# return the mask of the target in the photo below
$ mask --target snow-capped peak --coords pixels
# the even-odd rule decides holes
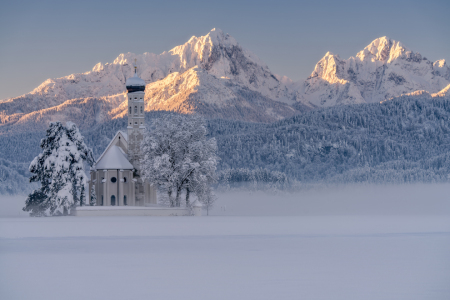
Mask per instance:
[[[345,60],[339,58],[339,56],[329,52],[317,63],[314,70],[303,86],[303,91],[299,91],[301,101],[312,103],[317,106],[330,106],[338,104],[373,102],[380,102],[398,96],[420,90],[424,90],[433,93],[439,92],[450,83],[450,69],[446,64],[445,60],[440,60],[432,63],[418,53],[410,50],[401,43],[384,36],[374,40],[354,57]]]
[[[401,42],[395,41],[385,36],[376,39],[373,41],[355,56],[362,61],[368,59],[373,61],[377,60],[389,63],[395,59],[399,57],[404,53],[409,51]]]

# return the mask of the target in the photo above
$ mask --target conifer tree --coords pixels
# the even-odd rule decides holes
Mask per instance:
[[[46,138],[42,139],[40,146],[43,150],[30,164],[29,171],[33,174],[30,179],[30,182],[40,182],[41,186],[39,190],[35,191],[28,197],[24,211],[30,211],[34,216],[51,215],[62,215],[69,214],[71,210],[80,200],[80,196],[83,197],[81,188],[85,185],[87,176],[84,171],[84,160],[90,165],[94,164],[92,150],[86,146],[78,129],[74,123],[68,121],[64,127],[60,122],[51,123],[46,133]]]

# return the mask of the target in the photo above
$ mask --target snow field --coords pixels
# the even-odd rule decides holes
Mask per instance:
[[[447,185],[405,185],[401,186],[352,186],[310,191],[295,195],[239,192],[221,194],[210,217],[58,217],[40,218],[0,217],[0,299],[242,299],[370,299],[450,300],[450,208],[446,195]],[[10,216],[14,214],[14,205],[9,204]],[[1,198],[3,205],[11,202]]]
[[[64,217],[42,218],[1,218],[0,261],[0,298],[5,299],[448,299],[450,295],[450,227],[447,217],[298,217],[244,217],[215,216],[202,218],[184,217],[122,217],[86,218]]]

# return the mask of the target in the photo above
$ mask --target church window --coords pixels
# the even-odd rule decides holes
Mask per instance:
[[[113,194],[111,197],[111,206],[115,206],[116,202],[115,204],[116,200],[115,202],[116,198]]]
[[[101,204],[99,205],[103,206],[103,202],[104,204],[103,199],[103,194],[101,197]]]
[[[133,113],[132,112],[132,107],[130,105],[129,110],[129,114]]]
[[[135,126],[136,125],[139,123],[135,122]]]
[[[129,99],[130,100],[132,100],[131,96]]]
[[[137,97],[133,98],[136,100],[137,100]]]
[[[127,178],[125,177],[123,179],[125,184],[127,182]]]
[[[137,106],[135,106],[134,108],[134,112],[136,115],[137,111]]]
[[[140,112],[142,115],[143,111],[143,107],[140,107]]]
[[[127,197],[128,196],[124,195],[124,200],[123,198],[124,202],[124,205],[127,205]]]
[[[115,183],[117,179],[115,178],[117,177],[112,177],[111,180],[112,183]]]

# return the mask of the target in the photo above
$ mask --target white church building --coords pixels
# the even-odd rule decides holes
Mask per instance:
[[[127,132],[122,131],[118,131],[91,169],[90,173],[89,192],[91,196],[93,186],[97,200],[96,206],[155,206],[157,203],[157,198],[156,187],[149,182],[143,180],[140,176],[140,146],[145,130],[144,100],[145,90],[145,82],[137,76],[137,68],[135,65],[135,71],[134,76],[126,80],[128,108],[128,115]]]
[[[194,201],[190,207],[170,207],[158,206],[157,197],[157,187],[151,183],[143,180],[140,176],[141,169],[140,164],[140,147],[145,131],[145,104],[144,100],[145,90],[145,82],[137,76],[137,67],[135,66],[134,76],[126,80],[127,97],[128,107],[127,131],[118,131],[104,151],[91,168],[89,184],[89,199],[91,199],[93,189],[97,200],[95,206],[79,206],[71,213],[76,216],[186,216],[191,215],[202,216],[202,205],[198,200]]]

